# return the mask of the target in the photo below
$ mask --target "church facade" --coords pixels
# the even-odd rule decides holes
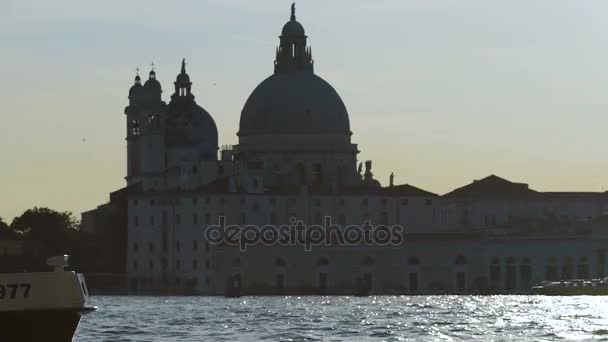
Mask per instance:
[[[163,101],[161,85],[153,69],[143,84],[139,74],[129,92],[129,104],[126,109],[127,185],[119,200],[126,233],[124,245],[126,276],[132,293],[245,294],[335,294],[488,293],[516,293],[529,291],[531,285],[546,279],[604,278],[606,271],[608,193],[539,192],[493,175],[441,196],[407,184],[382,186],[373,176],[371,161],[358,163],[359,147],[352,142],[348,110],[335,89],[314,72],[314,62],[303,26],[297,21],[293,6],[291,17],[282,30],[274,62],[274,72],[253,90],[241,113],[237,145],[219,149],[217,128],[212,116],[196,102],[184,60],[168,104]],[[210,236],[211,228],[240,227],[244,231],[253,227],[290,227],[296,223],[328,229],[328,223],[340,234],[352,227],[400,227],[401,237],[388,243],[363,241],[318,243],[309,249],[298,243],[285,244],[269,238],[246,247]],[[83,222],[94,222],[103,207],[83,214]],[[95,223],[92,230],[105,228]]]

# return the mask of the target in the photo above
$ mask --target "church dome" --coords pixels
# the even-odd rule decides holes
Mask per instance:
[[[294,20],[290,21],[285,24],[282,30],[282,36],[303,36],[305,35],[305,31],[302,25],[298,22]]]
[[[156,74],[154,70],[151,70],[149,74],[149,79],[144,83],[144,87],[147,89],[154,90],[160,90],[161,88],[160,82],[156,79]]]
[[[129,99],[133,99],[141,94],[144,88],[141,84],[140,81],[139,76],[137,76],[135,84],[129,89]]]
[[[241,114],[239,136],[243,136],[255,134],[285,134],[294,133],[315,134],[319,133],[342,134],[351,135],[348,113],[345,105],[338,94],[331,85],[315,74],[307,71],[298,71],[285,73],[276,73],[265,80],[254,90],[245,104]]]
[[[202,159],[212,160],[217,158],[218,142],[218,134],[217,127],[211,115],[194,101],[194,96],[191,92],[191,83],[185,67],[185,58],[182,62],[182,68],[176,79],[175,86],[175,92],[172,96],[169,105],[169,114],[167,120],[167,145],[171,147],[196,147],[200,150]]]
[[[295,12],[295,4],[291,7],[291,19],[283,28],[282,36],[276,54],[274,74],[266,79],[256,87],[246,102],[241,113],[239,132],[239,137],[258,134],[328,134],[351,135],[349,119],[346,107],[338,94],[331,85],[314,73],[314,63],[311,50],[307,45],[307,38],[304,34],[304,29],[300,23],[296,21]]]
[[[194,104],[188,108],[175,111],[170,110],[170,114],[167,120],[167,144],[170,146],[201,146],[205,151],[216,154],[218,146],[218,133],[216,124],[210,114],[200,106]]]

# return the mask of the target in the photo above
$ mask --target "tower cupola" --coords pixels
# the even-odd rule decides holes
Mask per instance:
[[[186,64],[185,57],[182,61],[181,70],[180,74],[178,74],[174,83],[175,88],[175,92],[172,96],[172,100],[179,98],[183,100],[193,101],[194,97],[191,92],[191,88],[192,84],[189,76],[186,72]]]
[[[156,73],[154,69],[154,64],[152,64],[152,68],[149,74],[149,79],[145,82],[144,87],[146,94],[147,99],[152,102],[161,101],[162,88],[161,85],[156,78]]]
[[[284,25],[280,39],[280,45],[277,47],[275,63],[275,74],[294,71],[313,71],[313,61],[310,47],[307,46],[307,38],[303,26],[296,20],[295,9],[295,2],[291,7],[291,14],[290,21]]]

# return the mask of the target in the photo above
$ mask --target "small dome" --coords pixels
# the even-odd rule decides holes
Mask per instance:
[[[133,99],[134,97],[139,96],[142,92],[144,88],[140,83],[136,83],[130,88],[129,93],[129,99]]]
[[[218,147],[218,133],[216,124],[210,114],[200,106],[194,104],[185,109],[179,108],[170,108],[170,114],[167,120],[167,144],[170,146],[200,146],[204,158],[208,159],[216,158]]]
[[[288,134],[292,133],[317,134],[338,134],[351,135],[348,113],[346,107],[338,94],[331,85],[312,72],[300,71],[301,72],[280,73],[272,75],[262,82],[252,93],[245,104],[241,114],[239,136],[244,136],[258,134]]]
[[[179,73],[176,79],[176,83],[179,84],[186,84],[190,83],[190,79],[188,74],[184,73]]]
[[[145,82],[144,87],[147,90],[156,90],[161,91],[161,84],[155,79],[149,79]]]
[[[303,27],[298,21],[293,20],[288,22],[284,25],[284,26],[282,30],[282,36],[286,37],[287,36],[305,36],[305,31]]]

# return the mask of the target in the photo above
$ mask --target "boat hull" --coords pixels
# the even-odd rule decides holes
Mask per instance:
[[[86,309],[49,309],[18,311],[10,311],[0,312],[0,322],[3,322],[0,332],[0,341],[15,342],[25,341],[29,342],[32,341],[67,342],[72,341],[77,329],[82,315],[95,309],[84,308]]]

